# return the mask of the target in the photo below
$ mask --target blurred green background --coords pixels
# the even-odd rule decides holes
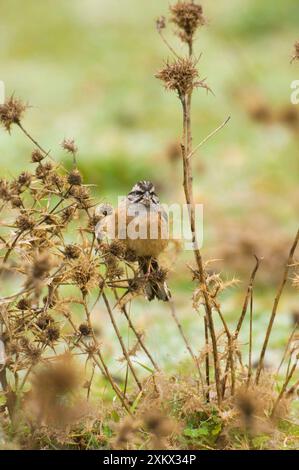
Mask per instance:
[[[31,105],[23,124],[57,158],[69,163],[59,144],[65,138],[75,138],[79,151],[78,162],[86,183],[96,184],[95,197],[115,202],[117,195],[125,194],[138,179],[150,179],[156,184],[162,201],[168,203],[183,201],[181,164],[176,150],[181,131],[181,111],[179,101],[173,93],[166,92],[154,75],[170,55],[155,29],[155,18],[167,13],[169,0],[120,0],[1,0],[0,57],[0,79],[5,82],[7,96],[13,92]],[[200,76],[206,79],[215,95],[199,90],[195,93],[193,107],[194,143],[199,142],[230,115],[232,119],[225,128],[204,146],[194,160],[196,201],[204,203],[204,257],[221,258],[217,268],[241,278],[242,285],[224,297],[228,320],[235,323],[253,262],[253,252],[265,257],[257,297],[257,313],[260,323],[256,329],[255,342],[261,343],[273,296],[274,283],[279,279],[298,221],[299,199],[298,177],[299,173],[299,107],[290,104],[291,82],[299,77],[299,65],[290,63],[294,41],[298,39],[299,5],[297,0],[286,0],[274,3],[270,0],[219,0],[215,2],[202,0],[208,23],[198,34],[195,54],[203,53],[199,63]],[[152,347],[172,363],[186,355],[183,345],[172,358],[178,340],[165,305],[141,303],[138,315],[141,326],[150,323]],[[190,303],[193,287],[185,262],[191,255],[183,253],[171,259],[170,286],[177,292],[178,308],[188,333],[196,346],[200,329]],[[31,146],[16,128],[12,137],[0,131],[0,176],[11,176],[25,167],[29,169]],[[273,347],[281,347],[289,330],[292,312],[298,309],[296,296],[290,291],[283,302],[273,337]],[[173,28],[170,24],[165,34],[182,55],[185,49],[171,33]],[[170,341],[161,344],[161,331]]]

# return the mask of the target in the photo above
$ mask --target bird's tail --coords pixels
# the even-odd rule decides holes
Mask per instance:
[[[146,276],[146,281],[144,289],[146,298],[150,301],[156,298],[163,301],[169,301],[171,297],[171,294],[169,290],[165,279],[166,277],[166,271],[160,268],[156,259],[150,258],[141,258],[139,261],[139,265],[142,273]]]

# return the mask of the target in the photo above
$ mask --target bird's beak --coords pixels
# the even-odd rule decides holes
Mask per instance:
[[[151,202],[151,198],[149,193],[145,193],[143,200],[145,206],[148,207],[150,206]]]

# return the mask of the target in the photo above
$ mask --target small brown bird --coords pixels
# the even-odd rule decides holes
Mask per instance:
[[[161,252],[167,247],[169,239],[168,222],[168,218],[164,209],[161,205],[153,184],[148,181],[139,181],[133,187],[126,197],[121,201],[115,211],[112,207],[104,203],[98,207],[97,214],[102,217],[96,227],[96,236],[98,240],[108,239],[112,240],[116,239],[123,240],[127,248],[134,251],[138,259],[141,271],[147,278],[147,282],[145,288],[145,294],[149,301],[156,297],[160,300],[167,301],[170,299],[170,293],[165,281],[163,274],[163,270],[160,269],[157,259]]]

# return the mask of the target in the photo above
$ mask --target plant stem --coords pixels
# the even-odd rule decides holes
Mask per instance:
[[[285,268],[282,280],[277,293],[274,303],[272,311],[265,338],[261,352],[257,370],[256,375],[256,384],[258,384],[261,372],[263,368],[264,359],[269,340],[273,325],[277,312],[278,307],[280,299],[288,278],[288,273],[291,266],[293,262],[293,257],[299,241],[299,228],[295,238],[295,239],[291,248]]]
[[[106,295],[103,290],[102,296],[109,315],[112,324],[115,332],[117,336],[123,352],[124,356],[126,359],[133,376],[140,391],[143,391],[142,386],[137,376],[127,351],[121,335],[117,325],[114,318],[111,308]]]

